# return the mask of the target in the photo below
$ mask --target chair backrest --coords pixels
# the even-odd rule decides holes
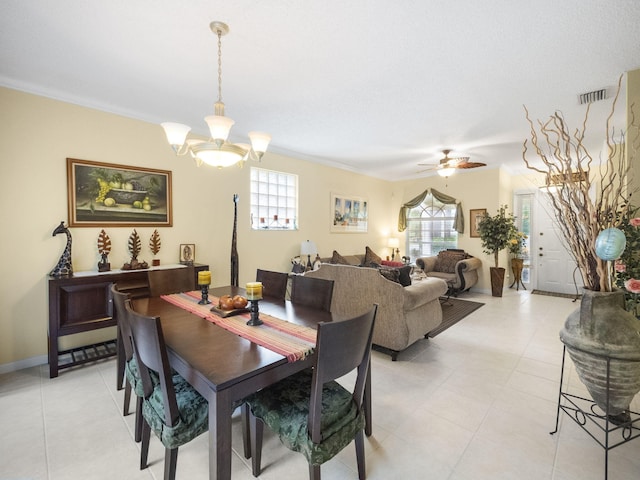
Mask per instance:
[[[134,354],[132,341],[132,336],[128,316],[128,312],[126,311],[125,304],[126,300],[129,299],[129,295],[118,290],[116,284],[112,284],[111,289],[112,297],[119,329],[121,334],[126,360],[127,361],[131,360]]]
[[[155,297],[162,295],[191,291],[195,289],[195,276],[193,268],[188,266],[183,268],[168,269],[150,270],[148,273],[150,296]]]
[[[162,330],[160,318],[141,315],[133,310],[130,300],[126,300],[125,305],[133,337],[134,350],[143,386],[145,399],[151,395],[154,389],[149,370],[152,370],[158,374],[163,395],[165,421],[167,425],[174,426],[179,420],[179,414],[168,356]]]
[[[313,372],[311,394],[309,409],[308,428],[314,443],[318,443],[322,440],[321,423],[323,385],[328,382],[339,378],[357,368],[357,375],[353,391],[353,400],[360,411],[362,407],[365,384],[369,367],[373,332],[378,304],[374,304],[371,310],[364,314],[347,320],[319,324],[317,333],[316,364]]]
[[[257,269],[256,274],[256,281],[263,283],[263,296],[285,300],[286,295],[287,286],[288,280],[288,274],[286,273]]]
[[[324,279],[309,277],[302,275],[294,275],[292,279],[291,298],[291,302],[296,304],[303,305],[328,311],[330,311],[334,285],[334,281]]]

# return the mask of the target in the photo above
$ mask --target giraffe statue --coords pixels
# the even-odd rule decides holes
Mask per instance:
[[[71,254],[72,238],[68,228],[64,226],[64,221],[61,221],[60,225],[52,232],[52,236],[55,236],[60,233],[66,234],[67,240],[65,248],[61,256],[54,269],[50,272],[49,276],[56,277],[71,276],[73,273],[73,269],[71,261]]]

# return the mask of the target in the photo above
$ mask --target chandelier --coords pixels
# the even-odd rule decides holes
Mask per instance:
[[[209,128],[211,138],[207,141],[187,137],[191,127],[183,124],[168,122],[162,123],[167,139],[176,154],[180,156],[190,154],[195,160],[198,167],[203,163],[220,168],[230,166],[240,162],[244,162],[249,158],[260,161],[267,148],[271,138],[269,134],[262,132],[248,132],[251,145],[245,144],[235,144],[227,141],[230,130],[235,122],[230,118],[225,116],[221,85],[222,84],[221,37],[229,32],[229,27],[225,23],[214,21],[210,24],[211,31],[218,36],[218,99],[214,106],[214,114],[204,117]]]

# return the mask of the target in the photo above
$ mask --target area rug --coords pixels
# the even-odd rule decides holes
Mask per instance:
[[[435,329],[428,333],[428,337],[432,338],[446,330],[479,308],[484,305],[484,303],[450,298],[447,300],[443,297],[441,300],[441,305],[443,313],[443,319],[441,324]]]
[[[579,294],[569,294],[553,292],[546,291],[534,289],[531,293],[534,294],[559,297],[565,298],[578,299],[582,296]]]

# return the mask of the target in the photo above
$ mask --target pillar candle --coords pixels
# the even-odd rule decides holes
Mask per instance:
[[[250,282],[246,284],[246,295],[248,300],[255,300],[262,299],[262,282]]]
[[[209,271],[201,271],[199,272],[198,273],[198,285],[210,285],[211,283],[211,272]]]

